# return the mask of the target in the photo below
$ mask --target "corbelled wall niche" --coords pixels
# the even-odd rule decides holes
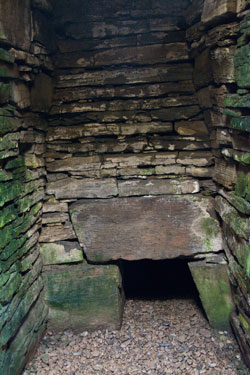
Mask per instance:
[[[117,260],[186,258],[211,325],[218,328],[233,327],[245,360],[250,365],[249,334],[249,243],[250,183],[249,90],[250,84],[249,43],[249,0],[139,1],[88,1],[2,0],[0,4],[0,104],[0,193],[0,287],[0,372],[7,375],[19,374],[48,323],[52,328],[120,327],[123,304],[122,282]]]

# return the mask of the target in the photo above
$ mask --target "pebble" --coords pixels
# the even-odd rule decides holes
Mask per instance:
[[[107,330],[91,332],[87,331],[76,333],[70,331],[56,332],[49,331],[43,338],[34,358],[25,369],[23,375],[140,375],[144,374],[151,375],[248,375],[247,370],[241,359],[238,347],[233,337],[230,333],[223,331],[217,332],[210,328],[209,324],[194,300],[190,299],[171,299],[169,300],[128,300],[126,303],[122,327],[120,331]]]

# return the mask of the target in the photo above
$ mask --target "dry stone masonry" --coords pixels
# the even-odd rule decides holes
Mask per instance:
[[[0,286],[0,374],[19,375],[47,326],[58,330],[71,329],[120,328],[124,301],[120,260],[161,259],[186,258],[211,326],[220,329],[233,328],[246,363],[250,366],[250,311],[249,307],[250,247],[250,127],[249,123],[250,51],[250,2],[246,0],[132,0],[94,1],[76,0],[0,0]]]

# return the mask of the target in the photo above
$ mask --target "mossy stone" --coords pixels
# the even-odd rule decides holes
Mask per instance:
[[[231,123],[231,128],[248,132],[250,132],[250,117],[248,116],[244,116],[246,117],[236,117],[232,118]],[[250,67],[250,64],[249,65]]]
[[[49,307],[49,319],[48,323],[50,327],[57,330],[68,329],[75,329],[79,330],[103,328],[111,327],[116,328],[120,327],[122,310],[122,301],[120,292],[121,284],[121,280],[118,267],[114,265],[104,266],[99,266],[89,265],[85,262],[79,265],[57,266],[51,266],[45,269],[43,276],[46,288],[46,293],[45,300]]]
[[[250,56],[250,44],[248,44],[236,49],[235,53],[235,57],[234,61],[235,65],[235,76],[236,82],[240,88],[246,88],[250,87],[250,66],[249,62]]]
[[[200,262],[193,262],[188,264],[195,283],[199,292],[201,301],[210,323],[212,327],[222,330],[229,329],[230,323],[229,325],[230,314],[234,308],[232,300],[229,280],[227,270],[227,264],[208,264],[202,261]]]

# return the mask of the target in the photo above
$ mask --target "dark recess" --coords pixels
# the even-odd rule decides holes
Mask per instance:
[[[199,302],[199,295],[188,267],[187,260],[179,259],[175,259],[173,260],[162,260],[156,261],[150,260],[128,261],[122,261],[123,284],[124,284],[125,295],[127,299],[133,298],[140,299],[151,299],[192,298]]]

